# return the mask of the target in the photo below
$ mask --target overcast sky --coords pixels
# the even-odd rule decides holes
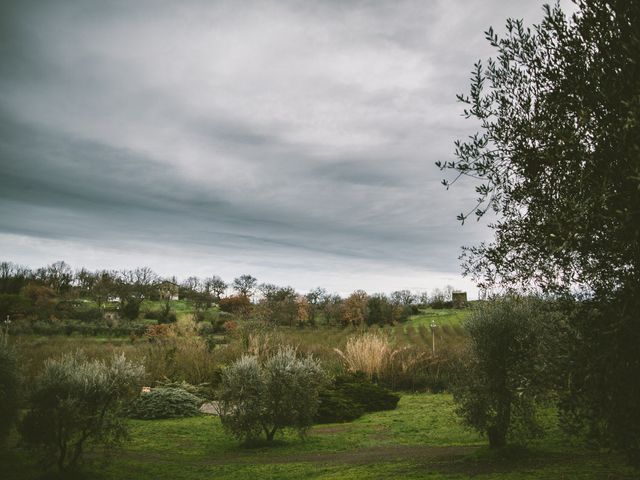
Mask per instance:
[[[433,162],[452,158],[454,139],[473,133],[474,125],[462,119],[454,94],[467,91],[473,62],[492,54],[482,34],[490,24],[502,32],[507,16],[538,22],[542,15],[541,2],[531,0],[453,1],[184,1],[36,2],[3,0],[0,13],[0,259],[36,267],[62,259],[75,267],[118,268],[148,265],[162,275],[219,275],[228,280],[248,272],[264,282],[293,286],[303,291],[319,285],[344,294],[359,288],[372,292],[401,289],[428,290],[448,284],[476,293],[470,281],[460,277],[459,248],[491,237],[486,222],[459,224],[456,214],[473,208],[473,183],[462,183],[447,191],[439,184],[443,176]]]

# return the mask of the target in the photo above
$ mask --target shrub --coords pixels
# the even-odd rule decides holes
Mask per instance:
[[[339,375],[330,383],[323,388],[320,393],[320,405],[316,418],[317,423],[330,423],[348,421],[360,417],[363,413],[396,409],[400,396],[372,382],[362,373]]]
[[[129,320],[133,320],[137,319],[140,313],[140,301],[136,299],[122,298],[120,306],[118,311],[121,316]]]
[[[245,355],[223,370],[219,395],[219,404],[220,416],[224,429],[237,438],[246,441],[254,440],[264,432],[267,441],[272,441],[277,432],[285,428],[293,428],[302,436],[312,424],[318,408],[319,398],[319,391],[325,377],[319,363],[311,357],[297,359],[295,350],[289,346],[281,349],[261,363],[257,356]]]
[[[160,309],[158,310],[152,310],[145,312],[144,317],[145,319],[149,319],[156,320],[160,324],[168,324],[177,322],[177,316],[175,312],[170,310],[169,312],[164,309]]]
[[[336,376],[335,385],[337,390],[342,392],[355,403],[362,406],[365,412],[371,412],[389,410],[395,409],[400,397],[387,389],[373,383],[366,378],[364,374],[359,373]]]
[[[162,313],[161,310],[149,310],[144,313],[144,319],[157,320],[160,318]]]
[[[220,312],[214,312],[215,316],[211,314],[211,319],[208,323],[206,320],[206,317],[210,315],[206,311],[205,315],[205,321],[202,321],[198,326],[198,331],[200,335],[211,335],[223,333],[227,333],[226,332],[224,325],[229,321],[223,317],[221,317]]]
[[[454,306],[452,301],[446,301],[443,299],[433,299],[428,305],[430,308],[435,309],[450,309]]]
[[[12,317],[16,315],[22,315],[26,313],[30,310],[30,302],[24,296],[16,294],[12,294],[0,293],[0,319],[5,319],[8,315]]]
[[[126,437],[126,428],[119,415],[123,401],[138,394],[144,371],[142,366],[127,361],[123,354],[114,356],[109,363],[97,360],[88,361],[80,351],[57,360],[47,359],[43,371],[34,384],[30,400],[30,408],[21,425],[23,439],[27,445],[37,451],[46,466],[56,464],[61,471],[75,466],[87,446],[100,445],[107,447],[121,442]]]
[[[157,386],[163,388],[176,388],[184,390],[193,395],[202,399],[209,397],[212,392],[210,383],[203,383],[196,385],[191,384],[183,380],[179,382],[177,381],[172,381],[166,378],[165,380],[157,382]]]
[[[0,436],[0,442],[4,440],[13,426],[17,418],[20,404],[20,396],[21,378],[19,364],[16,353],[7,343],[6,335],[0,331]]]
[[[238,295],[221,298],[218,304],[221,311],[242,317],[242,318],[246,318],[251,310],[252,306],[250,299],[244,295]]]
[[[335,423],[352,421],[362,416],[365,412],[362,406],[353,402],[345,393],[334,388],[328,388],[321,391],[319,397],[320,402],[315,419],[315,423]]]
[[[160,387],[152,389],[150,392],[143,392],[128,408],[128,413],[130,417],[138,419],[151,419],[170,418],[189,417],[199,415],[199,407],[204,403],[203,399],[181,388],[169,387]]]
[[[130,323],[126,325],[110,327],[104,324],[86,324],[68,321],[62,322],[36,321],[32,322],[25,320],[19,320],[12,324],[11,332],[22,334],[31,334],[52,336],[55,335],[71,335],[75,333],[87,336],[140,336],[145,333],[146,325],[137,323]]]

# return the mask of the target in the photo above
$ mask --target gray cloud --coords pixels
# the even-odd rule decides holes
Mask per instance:
[[[491,53],[481,32],[490,25],[501,26],[508,15],[539,20],[540,4],[531,1],[451,2],[434,2],[228,2],[2,2],[0,20],[0,247],[8,259],[33,264],[60,258],[98,268],[124,264],[150,264],[163,273],[258,273],[266,280],[293,284],[303,290],[319,283],[344,292],[367,285],[372,289],[431,288],[445,281],[470,286],[458,277],[459,246],[474,243],[490,235],[483,223],[460,227],[454,216],[474,203],[470,184],[447,193],[440,185],[441,174],[432,163],[451,156],[453,140],[473,130],[460,119],[454,93],[465,90],[472,62]]]

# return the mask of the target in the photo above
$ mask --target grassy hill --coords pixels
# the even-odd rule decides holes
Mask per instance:
[[[422,326],[429,327],[432,320],[439,326],[460,326],[463,320],[467,318],[470,312],[470,309],[437,309],[425,308],[420,310],[419,314],[411,316],[406,322],[402,324],[404,327],[411,326],[415,328]]]

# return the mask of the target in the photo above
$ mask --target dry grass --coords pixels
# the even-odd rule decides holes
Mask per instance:
[[[258,322],[242,321],[226,333],[227,345],[218,345],[197,334],[197,326],[187,314],[177,324],[152,326],[144,337],[116,338],[18,335],[9,337],[9,341],[18,347],[27,379],[33,378],[41,369],[45,359],[59,356],[65,352],[83,349],[89,358],[104,359],[118,352],[124,352],[129,359],[142,362],[147,370],[147,384],[152,385],[167,378],[176,381],[185,381],[196,384],[216,382],[222,366],[230,364],[244,353],[267,357],[281,345],[291,345],[303,355],[312,355],[320,360],[328,371],[336,374],[348,370],[360,370],[388,387],[414,391],[424,391],[435,380],[445,377],[450,369],[447,363],[457,356],[466,342],[466,334],[458,324],[436,330],[436,357],[431,355],[432,334],[429,328],[422,325],[375,326],[367,327],[363,335],[361,329],[331,327],[309,328],[287,327],[270,327]]]
[[[345,346],[344,351],[337,348],[333,350],[343,359],[348,370],[352,372],[364,372],[370,379],[383,377],[394,368],[394,359],[403,349],[393,349],[387,336],[380,333],[367,333],[363,335],[350,338]]]

